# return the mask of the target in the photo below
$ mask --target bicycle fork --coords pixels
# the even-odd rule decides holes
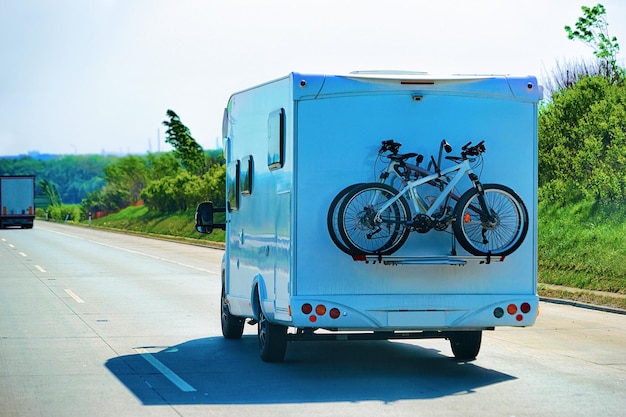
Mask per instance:
[[[486,236],[486,231],[494,227],[497,220],[487,205],[485,198],[484,192],[484,188],[480,182],[478,176],[473,173],[469,173],[469,177],[474,187],[478,193],[478,200],[480,208],[478,214],[479,214],[482,227],[482,232],[483,244],[488,244],[489,242]],[[465,217],[462,221],[466,221]]]

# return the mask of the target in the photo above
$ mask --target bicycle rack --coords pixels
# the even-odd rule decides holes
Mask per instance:
[[[373,254],[374,255],[356,255],[352,256],[354,261],[362,261],[368,264],[399,265],[444,265],[463,266],[470,262],[476,262],[480,264],[489,264],[493,262],[504,262],[505,256],[455,256],[451,255],[417,256],[389,256]]]
[[[494,256],[490,255],[482,256],[460,256],[456,255],[456,240],[451,233],[451,242],[450,255],[405,256],[396,256],[376,254],[364,255],[352,255],[353,261],[363,261],[367,264],[380,264],[393,266],[398,265],[442,265],[463,266],[470,262],[475,262],[487,265],[493,262],[503,262],[506,256]]]

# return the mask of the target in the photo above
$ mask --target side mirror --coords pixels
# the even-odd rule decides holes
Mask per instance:
[[[212,233],[213,229],[218,228],[224,230],[226,227],[225,223],[214,223],[214,217],[215,213],[225,213],[225,208],[214,208],[212,202],[204,202],[199,204],[196,211],[195,218],[196,225],[195,227],[198,232],[208,234]]]

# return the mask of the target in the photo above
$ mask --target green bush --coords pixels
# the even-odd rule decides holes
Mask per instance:
[[[82,218],[81,215],[82,211],[80,205],[76,204],[77,205],[64,205],[48,206],[48,219],[61,222],[69,221],[76,222],[80,222]]]
[[[601,76],[583,78],[572,87],[554,94],[551,102],[541,108],[539,116],[539,170],[540,200],[562,205],[566,203],[589,199],[603,203],[617,202],[626,199],[626,88],[620,84],[613,83]]]
[[[170,176],[151,181],[144,189],[141,195],[146,205],[151,209],[166,213],[195,209],[198,203],[209,200],[222,202],[224,201],[225,187],[225,165],[213,165],[204,175],[200,176],[192,174],[185,170],[181,170],[174,176]]]

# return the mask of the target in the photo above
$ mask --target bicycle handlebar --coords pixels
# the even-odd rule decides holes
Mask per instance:
[[[382,141],[382,144],[380,149],[379,150],[379,154],[386,152],[389,152],[394,155],[398,153],[399,149],[402,145],[403,144],[398,143],[391,139],[390,140]]]
[[[473,146],[470,146],[472,142],[469,142],[465,145],[462,148],[461,156],[465,159],[469,156],[478,156],[485,152],[486,148],[484,144],[484,140]]]
[[[471,141],[462,146],[461,158],[466,159],[471,156],[479,156],[487,150],[485,149],[484,140],[473,146]],[[382,141],[381,146],[379,150],[379,154],[389,152],[391,157],[398,155],[399,149],[403,144],[396,142],[392,139]],[[450,153],[452,151],[452,147],[444,138],[440,145],[439,164],[434,161],[434,158],[431,158],[431,163],[436,167],[441,164],[441,154],[444,149],[446,153]],[[418,164],[423,160],[423,156],[418,154],[407,154],[402,156],[400,160],[404,160],[410,157],[417,156],[421,158],[418,162]],[[453,157],[445,157],[448,159],[453,159]]]

